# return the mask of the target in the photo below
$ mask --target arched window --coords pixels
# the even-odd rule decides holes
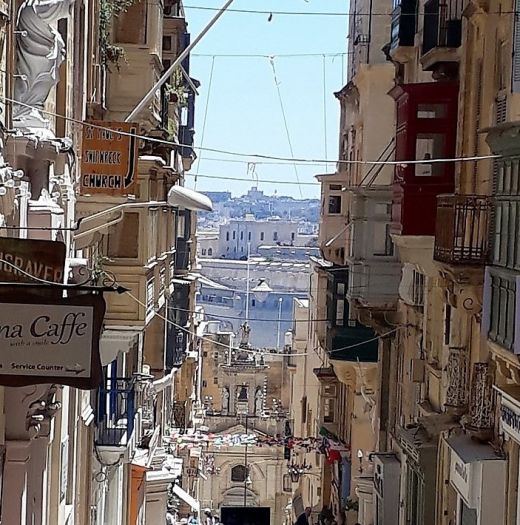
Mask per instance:
[[[207,252],[208,256],[212,256],[213,252],[212,248],[210,248],[212,247],[208,248]]]
[[[237,465],[231,469],[231,481],[234,482],[245,482],[247,475],[247,470],[245,466],[243,465]]]

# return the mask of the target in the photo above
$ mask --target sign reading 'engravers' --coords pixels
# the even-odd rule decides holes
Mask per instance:
[[[29,275],[41,280],[62,283],[66,253],[65,243],[54,241],[34,240],[0,237],[0,282],[23,282],[36,283],[35,279],[31,279]]]
[[[17,293],[6,297],[0,297],[0,384],[15,386],[44,383],[56,383],[65,384],[79,388],[93,388],[100,384],[101,366],[99,354],[99,340],[105,308],[105,304],[101,295],[81,295],[76,297],[53,299]]]
[[[87,123],[83,127],[81,168],[81,194],[88,194],[100,193],[111,195],[124,195],[133,194],[137,167],[137,125],[128,123],[96,121]]]

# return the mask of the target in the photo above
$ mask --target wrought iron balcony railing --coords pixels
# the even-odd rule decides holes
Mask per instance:
[[[119,447],[126,446],[130,440],[134,430],[134,422],[136,413],[135,402],[135,383],[133,379],[127,378],[111,378],[106,380],[105,385],[98,389],[98,396],[96,419],[97,432],[96,433],[96,445],[100,446]]]
[[[490,197],[478,195],[453,195],[438,195],[437,202],[436,231],[435,236],[434,259],[438,261],[453,264],[482,265],[486,263],[489,255],[488,231],[491,209]]]
[[[462,410],[466,408],[468,403],[468,378],[469,356],[467,349],[458,347],[450,347],[447,366],[447,376],[448,384],[446,394],[446,406],[447,410]]]

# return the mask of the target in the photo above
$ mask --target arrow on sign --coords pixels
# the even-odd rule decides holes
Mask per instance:
[[[80,365],[78,364],[73,365],[75,366],[70,366],[65,368],[66,371],[69,372],[73,372],[76,374],[78,374],[86,370]]]

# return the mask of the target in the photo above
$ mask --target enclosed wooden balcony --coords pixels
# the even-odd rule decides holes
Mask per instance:
[[[488,259],[489,251],[488,232],[491,209],[491,202],[489,197],[480,195],[469,195],[446,194],[438,196],[437,201],[436,230],[435,235],[434,260],[452,265],[484,265]]]
[[[398,0],[394,2],[394,8],[392,12],[391,27],[391,32],[390,53],[393,59],[399,62],[406,61],[410,53],[412,53],[415,40],[416,24],[417,0]]]
[[[421,62],[424,70],[431,71],[438,69],[441,66],[445,68],[447,64],[455,64],[460,61],[459,50],[462,40],[462,0],[428,0],[424,5],[424,23]]]

